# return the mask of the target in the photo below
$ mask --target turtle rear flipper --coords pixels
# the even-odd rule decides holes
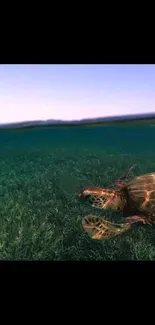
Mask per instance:
[[[108,221],[96,216],[85,216],[82,221],[82,223],[83,227],[88,234],[92,239],[95,239],[104,240],[122,233],[122,232],[127,231],[130,227],[131,229],[131,225],[127,223],[125,224],[114,224]]]

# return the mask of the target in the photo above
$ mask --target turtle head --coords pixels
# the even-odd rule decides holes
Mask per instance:
[[[85,201],[92,205],[91,206],[102,209],[113,209],[117,210],[120,209],[120,204],[121,202],[119,192],[112,189],[106,188],[92,187],[88,187],[82,189],[79,194],[79,198],[84,201]]]

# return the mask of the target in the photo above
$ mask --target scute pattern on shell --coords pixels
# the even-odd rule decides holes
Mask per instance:
[[[155,173],[151,173],[133,178],[130,182],[127,183],[126,188],[128,192],[128,194],[131,200],[141,209],[146,209],[150,211],[150,213],[155,213]]]

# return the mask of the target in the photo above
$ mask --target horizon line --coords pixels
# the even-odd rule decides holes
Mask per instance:
[[[3,125],[8,125],[26,123],[34,123],[41,122],[45,123],[49,121],[65,123],[68,122],[70,123],[75,122],[92,121],[100,120],[115,119],[120,119],[128,117],[141,117],[150,116],[151,117],[155,116],[155,112],[147,113],[148,112],[144,113],[132,114],[116,115],[102,116],[95,117],[93,118],[85,117],[87,118],[77,119],[66,120],[62,119],[47,119],[29,120],[24,120],[12,122],[8,122],[0,123],[1,127]]]

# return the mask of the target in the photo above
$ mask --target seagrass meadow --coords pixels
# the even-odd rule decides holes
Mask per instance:
[[[81,188],[88,186],[107,186],[122,175],[131,165],[136,164],[136,168],[132,172],[132,176],[155,171],[155,126],[149,122],[142,125],[129,123],[125,125],[83,126],[79,127],[41,128],[7,130],[0,130],[0,260],[99,260],[103,261],[130,260],[155,260],[155,226],[137,226],[122,234],[106,241],[92,240],[82,228],[82,218],[89,213],[105,217],[107,220],[121,222],[122,214],[111,211],[96,210],[78,200],[78,194]]]

